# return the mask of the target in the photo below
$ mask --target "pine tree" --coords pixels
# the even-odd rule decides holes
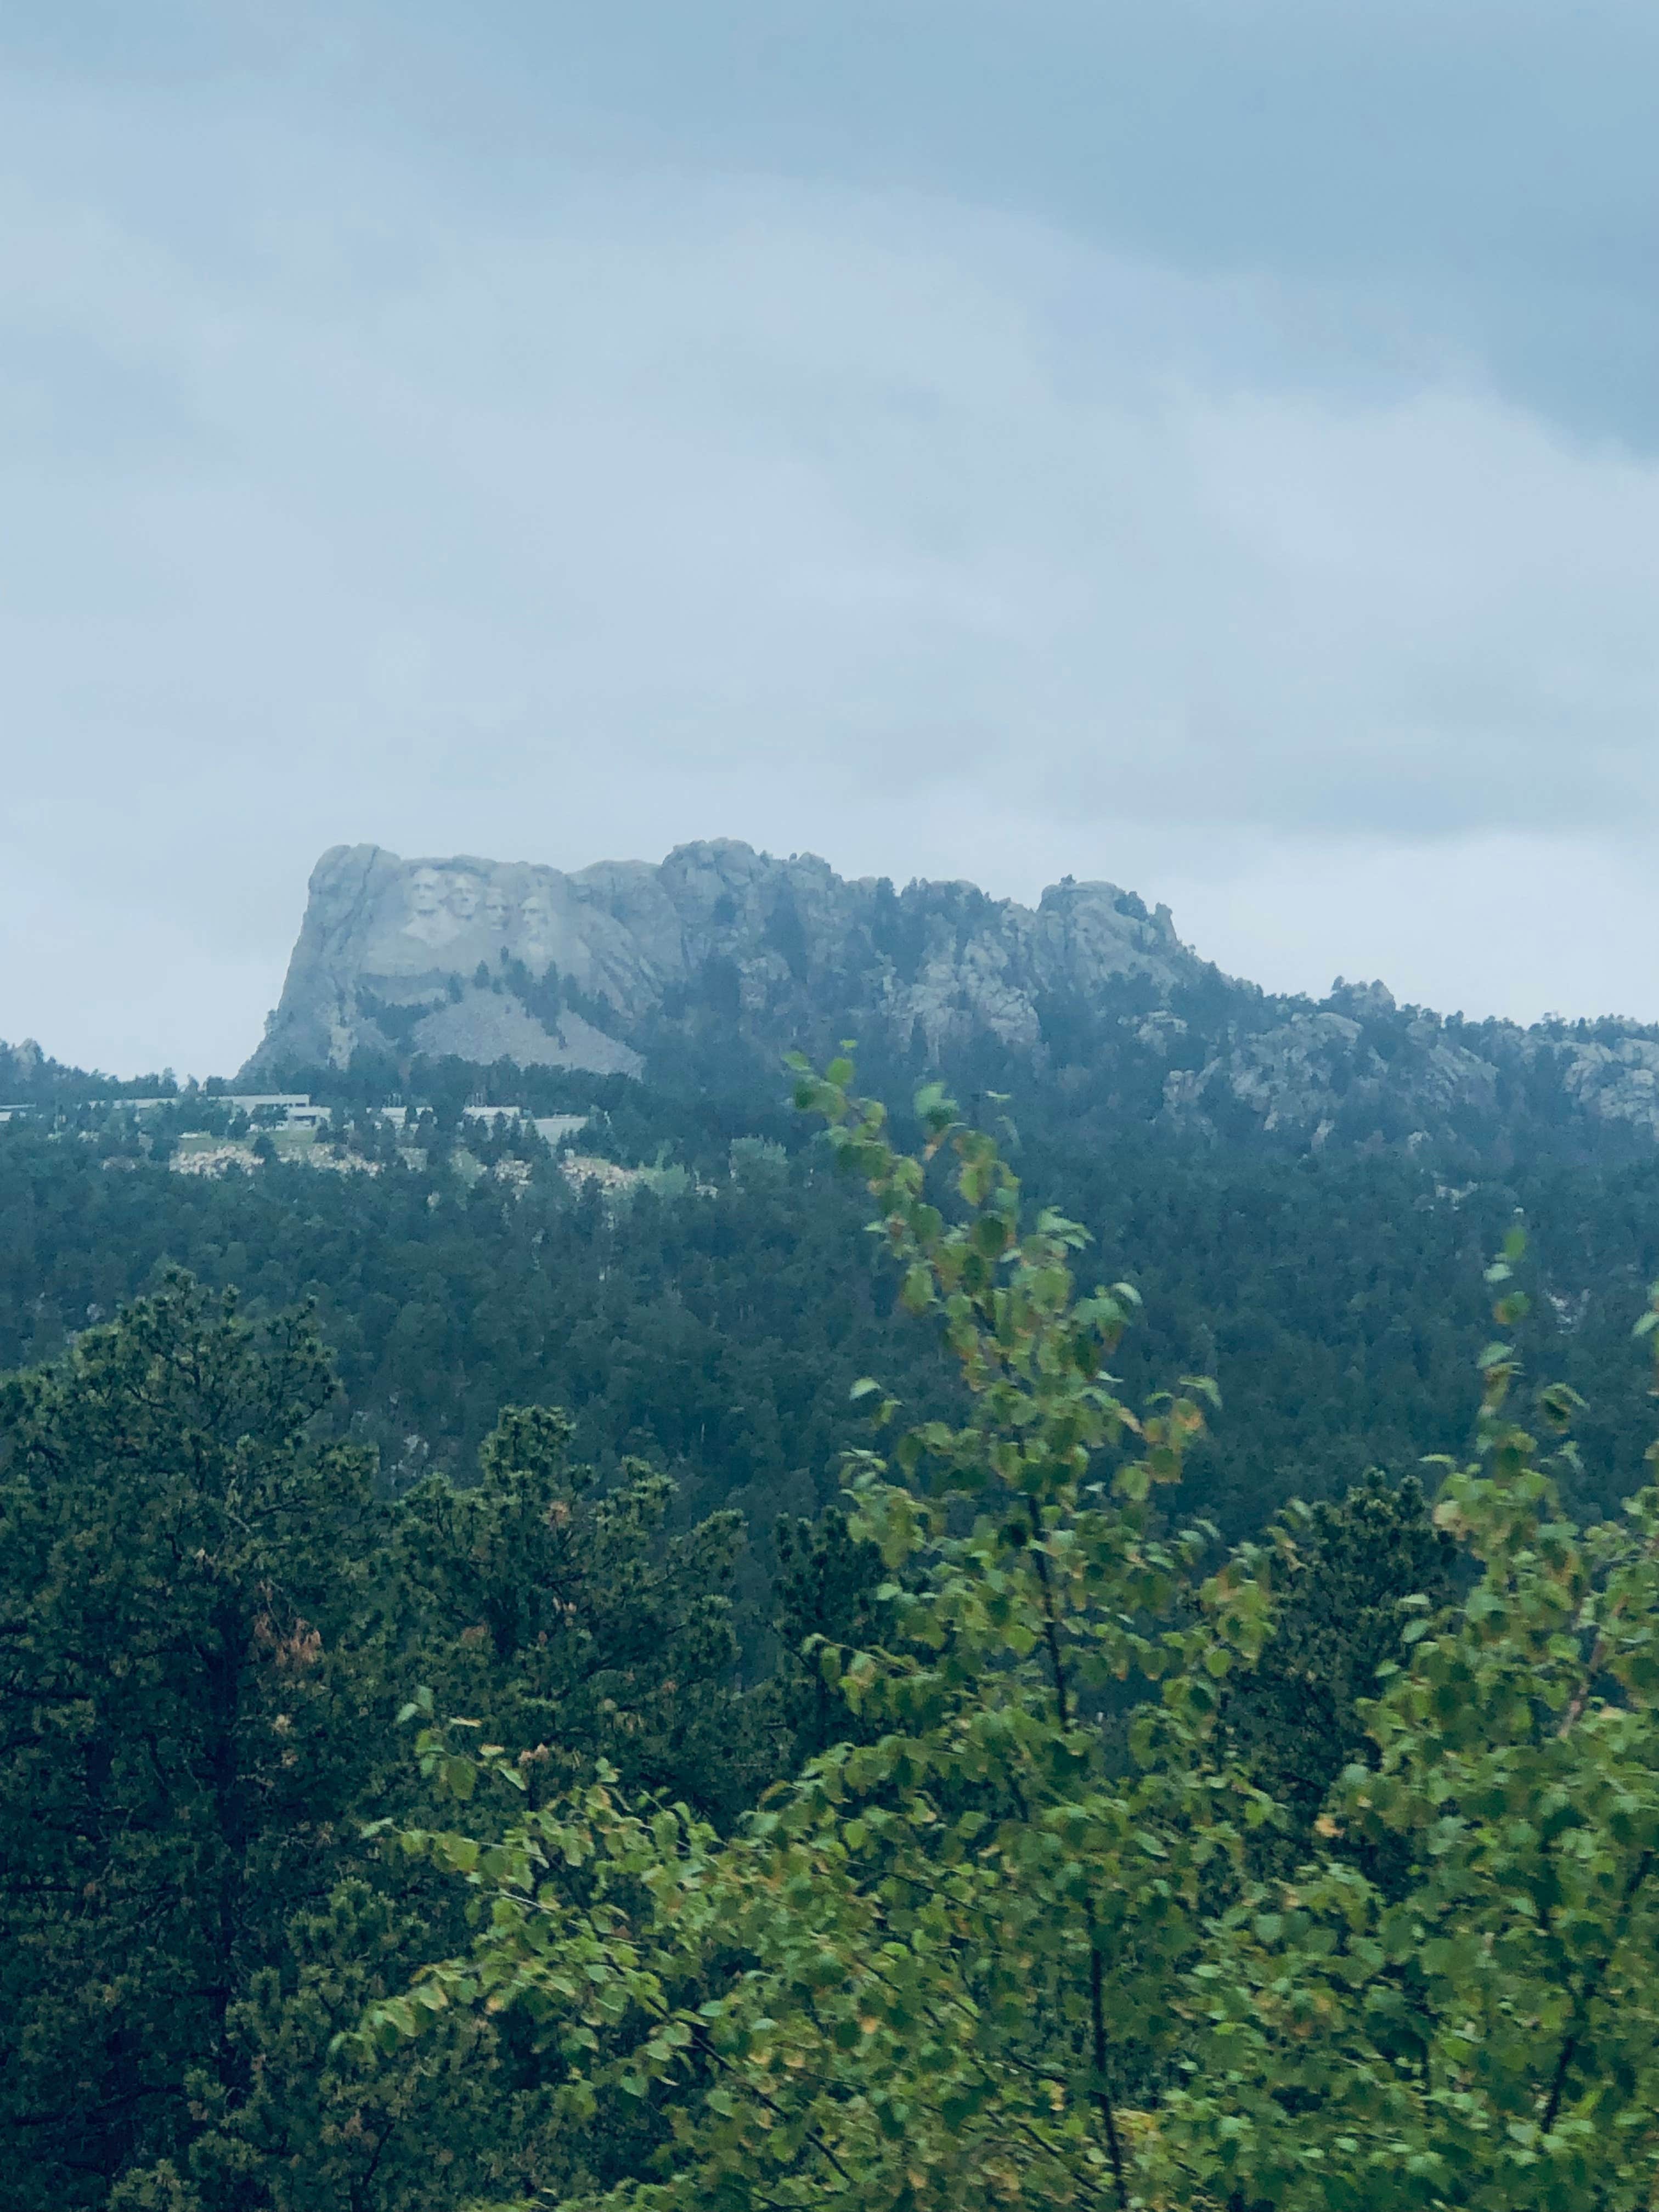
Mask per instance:
[[[183,2171],[202,2094],[234,2100],[247,2086],[235,2010],[253,1977],[282,1954],[289,1916],[326,1894],[364,1773],[371,1696],[354,1643],[376,1523],[364,1454],[312,1444],[308,1431],[333,1386],[310,1317],[298,1314],[258,1331],[182,1279],[81,1340],[60,1365],[8,1381],[0,1395],[0,1623],[5,1736],[0,1749],[0,2130],[18,2212],[101,2204],[118,2177],[169,2160]]]

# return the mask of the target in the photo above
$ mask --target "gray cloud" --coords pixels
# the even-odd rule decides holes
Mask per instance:
[[[752,11],[690,10],[709,33],[700,61],[674,43],[681,16],[639,7],[562,58],[537,48],[548,17],[486,9],[458,48],[416,10],[394,36],[371,9],[319,49],[301,13],[161,9],[129,45],[66,53],[45,35],[0,112],[0,651],[13,802],[0,836],[12,888],[0,1030],[120,1064],[229,1065],[270,1002],[315,852],[343,837],[578,864],[726,832],[787,850],[811,845],[844,867],[972,874],[1030,896],[1055,875],[1109,873],[1176,904],[1202,947],[1264,981],[1319,988],[1361,969],[1444,1003],[1658,1013],[1645,878],[1632,855],[1659,801],[1659,471],[1611,380],[1598,418],[1593,376],[1565,379],[1526,316],[1571,280],[1535,191],[1511,210],[1527,246],[1505,276],[1496,186],[1517,112],[1514,52],[1482,45],[1485,10],[1443,10],[1438,74],[1417,108],[1406,63],[1434,46],[1427,15],[1396,9],[1393,46],[1339,47],[1298,6],[1260,10],[1265,111],[1302,118],[1303,175],[1335,180],[1297,213],[1288,175],[1250,168],[1263,131],[1220,16],[1189,58],[1131,37],[1154,118],[1187,82],[1196,182],[1157,190],[1146,117],[1122,118],[1093,167],[1041,109],[1085,33],[1081,10],[1036,10],[1024,74],[989,64],[1007,11],[968,9],[959,52],[926,7],[883,87],[774,58],[789,97],[760,112]],[[1403,149],[1340,148],[1322,103],[1410,113],[1451,220],[1437,258],[1416,169],[1373,208]],[[1586,17],[1567,78],[1616,118],[1643,31],[1634,10]],[[1628,179],[1632,149],[1588,134],[1553,204],[1556,231],[1589,233]],[[1523,859],[1550,886],[1551,927],[1495,928]],[[1579,270],[1625,311],[1638,288],[1614,239]],[[928,53],[954,57],[901,147],[902,91]],[[1112,196],[1139,145],[1158,219]],[[1516,40],[1539,63],[1554,35],[1543,13],[1512,12]],[[1475,255],[1473,307],[1449,309],[1461,252]],[[1001,88],[978,167],[966,141]],[[1218,173],[1228,145],[1241,173],[1231,198]]]

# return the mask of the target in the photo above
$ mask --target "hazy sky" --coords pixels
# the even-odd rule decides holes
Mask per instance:
[[[1182,934],[1237,973],[1321,994],[1339,969],[1449,1010],[1659,1012],[1659,9],[1643,0],[535,0],[9,1],[0,32],[0,1034],[114,1068],[227,1069],[250,1050],[276,994],[315,856],[337,841],[578,865],[720,833],[823,854],[844,872],[963,876],[1027,899],[1060,875],[1105,876],[1172,904]]]

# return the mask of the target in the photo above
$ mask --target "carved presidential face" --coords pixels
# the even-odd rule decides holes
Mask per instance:
[[[503,932],[507,927],[511,909],[506,894],[497,886],[492,884],[483,894],[483,907],[486,920],[491,927]]]
[[[534,936],[544,933],[549,918],[549,911],[546,902],[539,894],[531,893],[520,901],[519,913],[521,928],[526,934]]]
[[[467,875],[459,875],[451,880],[447,902],[450,912],[462,923],[470,923],[479,910],[480,900],[479,887],[475,878]]]
[[[410,909],[417,917],[427,918],[437,914],[444,904],[444,881],[440,871],[428,867],[416,869],[409,882],[408,898]]]

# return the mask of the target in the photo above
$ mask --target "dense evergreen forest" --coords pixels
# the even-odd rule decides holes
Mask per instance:
[[[190,1130],[228,1127],[228,1110],[200,1096],[143,1123],[97,1111],[54,1133],[29,1123],[0,1128],[0,1368],[37,1364],[178,1267],[265,1314],[310,1298],[343,1386],[329,1419],[379,1454],[383,1480],[395,1486],[430,1465],[465,1481],[502,1404],[553,1401],[571,1410],[579,1455],[607,1476],[631,1453],[672,1476],[684,1515],[735,1505],[762,1546],[776,1512],[813,1512],[837,1495],[839,1455],[856,1437],[848,1388],[878,1364],[927,1411],[945,1387],[929,1337],[894,1320],[892,1285],[860,1234],[860,1203],[787,1108],[781,1085],[732,1094],[497,1070],[499,1088],[544,1110],[592,1111],[583,1152],[670,1169],[619,1202],[574,1188],[534,1137],[466,1133],[459,1110],[481,1072],[453,1066],[434,1071],[428,1142],[416,1171],[342,1084],[337,1175],[281,1164],[216,1180],[167,1172],[169,1152]],[[1547,1160],[1449,1182],[1446,1168],[1395,1154],[1293,1157],[1127,1136],[1038,1093],[992,1104],[1029,1191],[1090,1231],[1090,1267],[1139,1289],[1144,1312],[1121,1352],[1128,1388],[1187,1371],[1214,1375],[1225,1410],[1189,1468],[1182,1503],[1237,1536],[1259,1527],[1286,1497],[1334,1495],[1377,1465],[1400,1474],[1469,1442],[1477,1398],[1470,1363],[1484,1328],[1482,1267],[1518,1215],[1529,1231],[1530,1355],[1591,1401],[1578,1504],[1605,1509],[1645,1436],[1646,1401],[1627,1357],[1628,1332],[1659,1269],[1659,1160],[1592,1167]],[[520,1157],[523,1183],[489,1172]]]
[[[1659,1164],[1518,1164],[1472,1176],[1398,1153],[1297,1157],[1124,1137],[1049,1098],[975,1097],[968,1123],[926,1092],[888,1128],[846,1090],[851,1073],[746,1088],[433,1068],[404,1145],[345,1080],[317,1164],[283,1160],[225,1101],[191,1091],[146,1116],[55,1078],[47,1113],[0,1136],[0,2142],[19,2212],[387,2212],[501,2203],[692,2208],[1649,2203],[1656,2044],[1628,1961],[1653,1933],[1644,1883],[1659,1838],[1648,1724],[1654,1514],[1576,1535],[1639,1485],[1652,1404],[1631,1339],[1659,1267]],[[522,1127],[467,1124],[464,1100],[493,1083],[540,1111],[586,1113],[582,1153],[649,1172],[607,1194]],[[1552,1382],[1537,1419],[1574,1441],[1546,1467],[1508,1409],[1525,1373]],[[184,1148],[210,1133],[252,1140],[252,1172],[180,1173]],[[1586,2162],[1615,2108],[1620,2166]]]

